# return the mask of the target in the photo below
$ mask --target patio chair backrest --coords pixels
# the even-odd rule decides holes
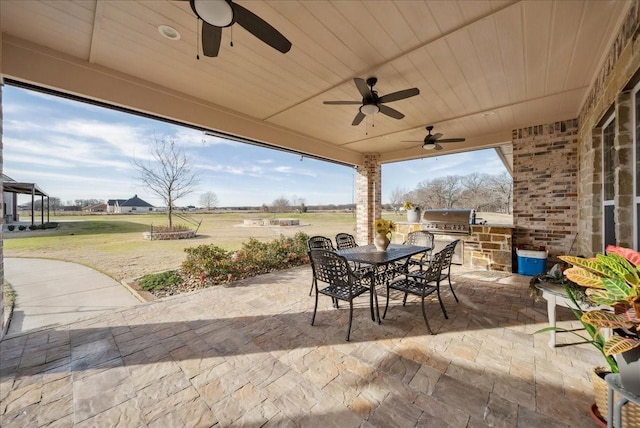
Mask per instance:
[[[424,270],[420,272],[420,277],[423,283],[426,284],[433,282],[439,282],[444,263],[446,256],[447,251],[446,248],[440,251],[432,256],[432,260]]]
[[[434,239],[434,235],[430,232],[422,230],[414,231],[409,233],[404,243],[407,245],[414,245],[427,246],[433,249]]]
[[[308,239],[307,243],[309,251],[317,249],[327,250],[330,251],[334,251],[335,249],[331,240],[332,239],[322,236],[313,236]]]
[[[442,251],[446,251],[445,256],[443,260],[442,273],[443,271],[443,278],[445,278],[449,275],[453,256],[455,252],[455,249],[460,240],[455,240],[446,245]]]
[[[346,233],[338,233],[335,238],[337,250],[353,248],[358,246],[354,236],[350,234]]]
[[[347,260],[343,257],[332,251],[328,250],[319,249],[310,251],[310,257],[312,265],[313,273],[317,281],[322,282],[339,287],[347,287],[350,295],[353,282],[353,274]]]

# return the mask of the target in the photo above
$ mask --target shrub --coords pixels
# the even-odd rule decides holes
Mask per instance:
[[[221,248],[214,245],[200,245],[196,247],[186,248],[187,258],[182,264],[182,268],[186,274],[194,276],[199,278],[203,281],[208,279],[216,283],[220,283],[228,281],[229,273],[234,277],[233,264],[231,257],[231,253]]]
[[[163,226],[152,226],[152,229],[154,233],[178,232],[182,232],[191,230],[192,229],[188,226],[183,224],[177,224],[170,228],[167,226],[161,225]]]
[[[154,274],[149,274],[142,277],[139,281],[139,285],[143,290],[152,292],[173,286],[181,282],[181,277],[174,271],[168,271],[160,273]]]
[[[45,230],[46,229],[54,229],[58,228],[58,222],[48,222],[43,225]]]
[[[186,274],[198,277],[202,281],[208,281],[217,284],[301,265],[308,263],[307,248],[308,235],[298,232],[293,238],[287,238],[283,236],[270,242],[262,242],[252,238],[243,244],[241,249],[235,252],[230,252],[214,245],[203,245],[184,249],[188,256],[181,266]]]
[[[19,225],[19,227],[18,227],[20,231],[22,231],[26,230],[26,226],[24,225]]]
[[[8,225],[8,229],[9,231],[13,231],[15,229],[15,225]]]
[[[39,227],[38,226],[31,224],[33,225],[29,225],[29,230],[35,230]]]

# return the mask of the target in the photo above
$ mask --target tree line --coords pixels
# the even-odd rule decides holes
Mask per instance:
[[[513,181],[511,175],[506,172],[494,175],[481,173],[474,173],[466,175],[452,175],[423,181],[418,184],[415,189],[408,191],[398,187],[391,192],[390,199],[392,208],[398,211],[405,201],[409,201],[423,209],[441,209],[464,208],[474,209],[480,211],[497,212],[511,214],[513,201]]]

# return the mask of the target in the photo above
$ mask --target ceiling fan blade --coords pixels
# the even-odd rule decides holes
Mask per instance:
[[[356,126],[359,125],[366,116],[363,113],[359,111],[356,115],[352,123],[352,126]]]
[[[323,104],[330,105],[360,105],[363,103],[360,101],[324,101]]]
[[[435,144],[434,150],[437,151],[439,151],[443,149],[443,148],[440,144],[436,143]]]
[[[429,139],[434,142],[442,137],[444,135],[441,133],[435,133],[437,134],[430,135]]]
[[[221,42],[222,28],[214,26],[210,24],[203,20],[202,23],[202,47],[204,56],[211,57],[217,57],[219,52]]]
[[[382,103],[397,101],[418,95],[420,93],[418,88],[413,88],[399,91],[385,95],[379,98],[379,102]]]
[[[393,118],[398,119],[402,119],[405,115],[396,110],[385,105],[379,105],[380,111],[382,113]]]
[[[446,139],[438,140],[438,143],[442,143],[459,142],[464,142],[465,140],[465,138],[449,138],[451,139]]]
[[[356,86],[363,98],[366,97],[370,96],[370,89],[369,87],[363,79],[359,78],[354,78],[354,81]]]
[[[260,40],[277,50],[283,53],[288,52],[292,46],[291,42],[277,30],[261,18],[254,14],[254,13],[235,3],[231,3],[231,7],[233,8],[235,22],[236,22]]]

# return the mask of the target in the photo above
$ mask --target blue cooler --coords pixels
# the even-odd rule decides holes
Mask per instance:
[[[516,250],[518,262],[518,274],[522,275],[533,276],[547,272],[546,271],[546,260],[548,253],[547,251],[527,250],[522,250],[517,248]]]

